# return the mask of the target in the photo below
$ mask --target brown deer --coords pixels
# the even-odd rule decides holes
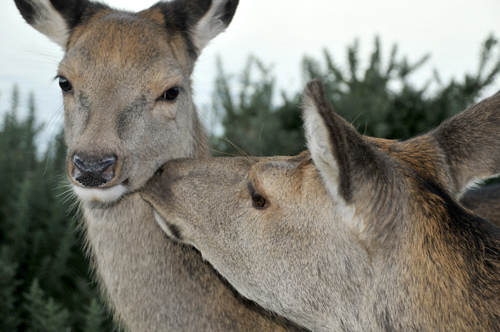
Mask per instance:
[[[169,236],[194,246],[242,295],[275,312],[314,331],[500,331],[500,229],[459,204],[458,199],[473,181],[500,174],[500,92],[457,115],[429,133],[404,142],[371,138],[359,134],[354,127],[332,111],[319,81],[313,81],[306,87],[304,119],[309,151],[293,157],[188,159],[167,162],[142,190],[142,197],[155,208],[157,219]]]
[[[239,0],[179,0],[157,3],[150,8],[137,13],[115,10],[103,4],[86,0],[15,0],[17,7],[27,22],[61,46],[65,52],[57,73],[64,100],[65,122],[65,139],[68,146],[67,171],[69,179],[83,211],[87,243],[101,285],[118,321],[131,331],[268,331],[297,330],[283,318],[270,314],[238,296],[193,249],[173,242],[165,236],[154,220],[152,210],[136,192],[153,174],[160,165],[172,158],[186,157],[205,158],[209,156],[206,139],[192,100],[191,76],[196,59],[206,44],[230,24]]]

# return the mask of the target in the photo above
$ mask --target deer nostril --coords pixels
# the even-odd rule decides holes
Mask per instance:
[[[73,159],[73,163],[75,167],[72,174],[74,179],[83,185],[87,187],[96,187],[106,183],[112,180],[115,175],[114,171],[117,158],[113,156],[102,159],[96,162],[92,160],[93,161],[87,161],[74,154]]]
[[[115,163],[116,159],[115,157],[107,158],[105,160],[95,163],[87,163],[82,160],[77,156],[74,156],[73,161],[75,165],[80,171],[87,172],[104,172],[110,166]]]

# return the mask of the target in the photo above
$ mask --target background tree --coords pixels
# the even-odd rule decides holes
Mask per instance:
[[[34,95],[30,95],[28,101],[28,116],[21,120],[19,116],[20,94],[16,86],[12,96],[11,109],[5,113],[0,129],[0,231],[0,331],[110,331],[113,327],[98,298],[98,293],[89,276],[89,264],[82,252],[81,234],[74,216],[75,210],[71,208],[72,200],[67,198],[69,188],[64,185],[66,148],[63,142],[63,134],[59,133],[43,154],[38,153],[35,140],[42,127],[36,124]]]
[[[297,151],[296,145],[303,145],[304,140],[300,129],[301,123],[299,103],[300,99],[298,94],[290,98],[282,91],[281,96],[282,103],[277,105],[273,100],[276,93],[275,78],[271,76],[271,66],[267,67],[255,57],[250,56],[243,72],[237,79],[239,89],[234,92],[233,85],[234,77],[228,75],[224,72],[220,58],[217,59],[218,75],[215,82],[215,88],[212,111],[224,129],[223,136],[211,135],[213,149],[221,154],[228,153],[247,154],[256,156],[265,155],[291,155]]]
[[[430,58],[427,54],[413,64],[405,57],[398,56],[398,47],[393,45],[388,61],[383,61],[379,38],[375,38],[374,47],[366,70],[360,68],[359,49],[357,40],[347,50],[347,64],[345,69],[335,63],[333,56],[325,49],[322,61],[306,56],[301,64],[304,82],[313,78],[319,78],[323,80],[328,98],[337,112],[357,127],[360,132],[372,136],[399,139],[406,139],[424,132],[436,126],[445,119],[476,102],[482,91],[493,83],[500,70],[500,58],[495,37],[489,36],[482,46],[478,69],[475,74],[465,74],[461,80],[443,83],[436,71],[423,87],[417,89],[411,80],[411,75],[420,69]],[[242,74],[236,77],[225,73],[219,60],[213,106],[213,111],[220,120],[224,130],[222,134],[213,133],[212,140],[216,149],[223,153],[239,153],[243,151],[252,155],[288,155],[298,153],[305,148],[300,117],[300,92],[291,96],[281,93],[281,99],[277,102],[273,98],[276,89],[275,80],[271,73],[271,67],[263,64],[254,57],[250,57]],[[433,91],[429,91],[432,84],[436,86]]]

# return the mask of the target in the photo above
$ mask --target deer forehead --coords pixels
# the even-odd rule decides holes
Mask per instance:
[[[262,158],[252,166],[249,172],[249,179],[260,194],[269,196],[269,199],[277,199],[281,201],[288,201],[291,203],[301,201],[307,201],[309,206],[315,202],[325,204],[331,200],[330,196],[326,192],[321,178],[308,153],[303,153],[297,156],[290,157]]]
[[[123,82],[132,79],[136,85],[138,80],[151,81],[154,77],[166,79],[181,76],[186,77],[190,74],[189,57],[182,36],[174,32],[169,33],[154,20],[144,18],[136,14],[121,12],[112,12],[105,15],[101,14],[94,17],[85,25],[77,27],[72,35],[68,50],[60,65],[61,74],[78,77],[109,76],[111,80]]]

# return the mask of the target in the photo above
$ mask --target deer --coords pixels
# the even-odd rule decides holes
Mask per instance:
[[[191,77],[196,60],[207,44],[231,23],[239,0],[179,0],[160,2],[140,12],[120,11],[101,3],[87,0],[15,0],[16,5],[26,22],[60,46],[65,51],[56,76],[61,89],[64,107],[64,129],[67,148],[67,177],[82,212],[87,251],[90,256],[97,280],[118,324],[130,331],[295,331],[304,330],[242,298],[192,247],[182,245],[167,238],[155,221],[152,209],[137,192],[163,163],[173,158],[188,157],[204,159],[210,156],[205,133],[194,104]]]
[[[322,83],[316,80],[306,84],[303,100],[303,119],[308,150],[296,156],[214,158],[172,160],[163,165],[141,190],[141,197],[155,209],[155,218],[167,235],[179,242],[195,247],[240,294],[267,309],[313,331],[500,331],[500,228],[458,203],[465,191],[479,180],[500,174],[500,92],[463,111],[429,132],[406,141],[390,140],[364,136],[335,112],[327,101]]]

